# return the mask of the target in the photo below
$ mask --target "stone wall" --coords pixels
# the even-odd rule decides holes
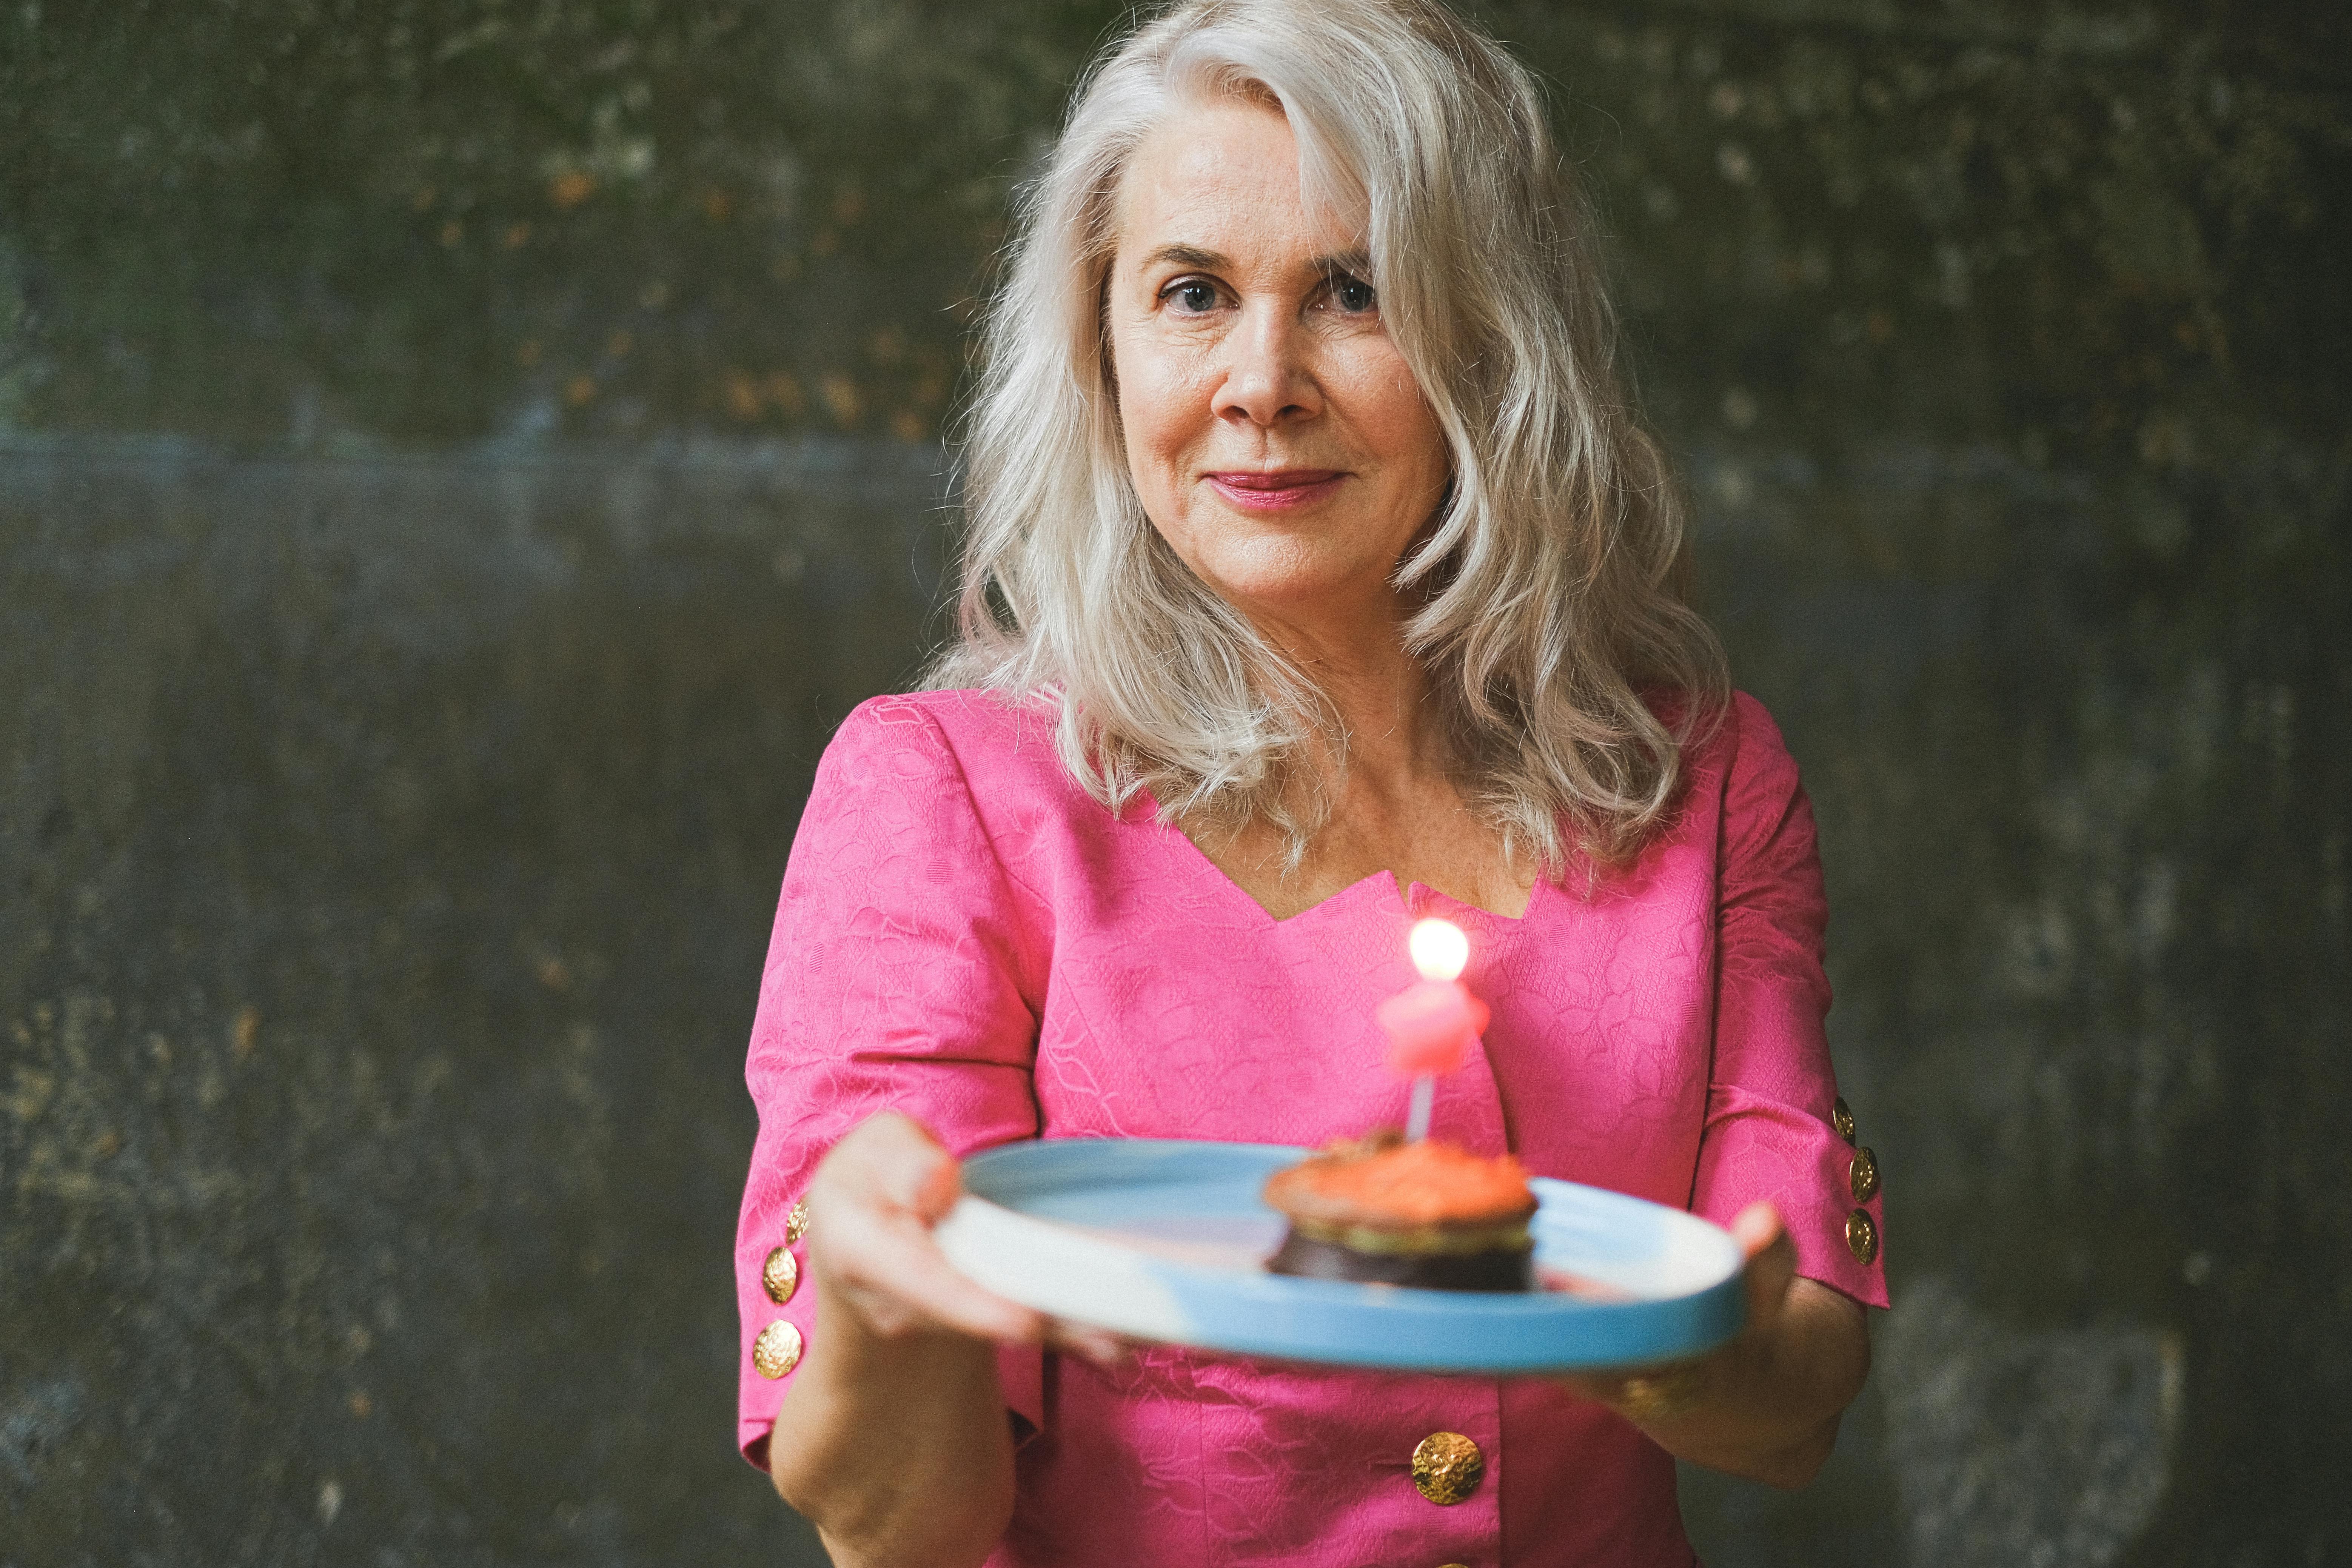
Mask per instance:
[[[739,1069],[776,882],[815,754],[856,700],[905,680],[931,637],[953,517],[939,439],[1007,199],[1114,6],[1076,3],[128,4],[0,12],[0,1566],[166,1563],[508,1564],[822,1560],[731,1447],[733,1206],[752,1127]],[[1887,1173],[1892,1313],[1873,1381],[1821,1483],[1791,1498],[1691,1472],[1685,1508],[1712,1564],[2318,1564],[2352,1553],[2342,1433],[2352,1428],[2347,918],[2352,386],[2352,26],[2337,6],[1675,0],[1487,6],[1484,15],[1547,74],[1606,226],[1638,378],[1698,502],[1703,597],[1808,771],[1830,872],[1840,1078]]]

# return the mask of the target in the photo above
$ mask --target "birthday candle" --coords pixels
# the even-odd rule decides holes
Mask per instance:
[[[1435,1073],[1458,1068],[1468,1047],[1488,1023],[1489,1008],[1458,982],[1468,957],[1467,937],[1453,923],[1439,918],[1418,921],[1409,936],[1409,952],[1423,980],[1379,1004],[1375,1016],[1391,1038],[1390,1065],[1414,1079],[1406,1136],[1414,1142],[1426,1135]]]

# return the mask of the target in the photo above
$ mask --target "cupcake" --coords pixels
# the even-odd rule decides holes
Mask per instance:
[[[1266,1266],[1277,1274],[1454,1290],[1517,1291],[1533,1289],[1529,1222],[1538,1206],[1519,1162],[1508,1155],[1487,1159],[1427,1138],[1406,1143],[1389,1131],[1335,1142],[1269,1178],[1263,1199],[1290,1221],[1286,1237]]]

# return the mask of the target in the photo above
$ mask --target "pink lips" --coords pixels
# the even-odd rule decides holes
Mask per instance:
[[[1239,509],[1255,511],[1279,511],[1301,508],[1321,500],[1333,492],[1345,475],[1341,470],[1297,468],[1264,471],[1236,470],[1206,474],[1205,479],[1224,500]]]

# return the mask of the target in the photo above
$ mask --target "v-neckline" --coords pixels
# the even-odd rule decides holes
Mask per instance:
[[[1149,829],[1171,835],[1205,872],[1273,927],[1286,927],[1349,900],[1370,885],[1387,882],[1397,906],[1406,914],[1414,914],[1424,899],[1442,900],[1455,908],[1514,928],[1522,925],[1531,914],[1547,879],[1539,875],[1529,888],[1527,903],[1517,916],[1504,914],[1466,901],[1417,880],[1408,886],[1399,882],[1393,870],[1380,868],[1286,916],[1277,916],[1213,859],[1181,826],[1161,817],[1158,802],[1146,791],[1141,793],[1150,808],[1146,817]]]

